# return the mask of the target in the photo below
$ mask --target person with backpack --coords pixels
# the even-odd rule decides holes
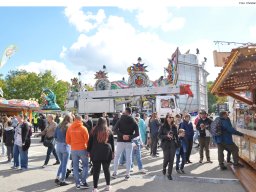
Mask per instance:
[[[105,191],[110,191],[111,187],[110,186],[110,169],[109,169],[111,161],[112,160],[114,159],[114,149],[115,151],[114,143],[114,139],[113,134],[111,130],[107,125],[107,121],[105,117],[100,117],[98,120],[97,124],[92,130],[90,134],[88,145],[87,149],[92,160],[93,164],[93,181],[94,187],[93,192],[97,192],[98,190],[98,182],[101,168],[101,164],[102,165],[105,177],[106,183]]]
[[[199,142],[200,150],[199,148],[200,158],[199,163],[202,163],[204,157],[203,153],[205,148],[206,160],[207,158],[207,163],[212,163],[212,161],[210,159],[210,149],[209,151],[210,139],[211,135],[210,130],[210,126],[212,122],[212,120],[211,119],[207,117],[207,114],[205,110],[201,110],[200,115],[201,113],[201,120],[200,118],[196,126],[196,127],[199,132]]]
[[[61,185],[59,186],[64,186],[69,184],[66,182],[65,182],[67,167],[68,161],[70,158],[71,148],[69,147],[71,146],[66,143],[66,133],[68,128],[71,124],[72,122],[72,118],[70,115],[66,115],[61,123],[56,128],[54,136],[56,140],[56,150],[60,163],[58,170],[56,180],[55,178],[55,183]]]
[[[30,146],[31,142],[30,136],[31,138],[31,136],[28,124],[26,122],[24,119],[24,116],[21,114],[17,116],[18,124],[18,125],[15,130],[14,143],[13,153],[14,161],[13,169],[18,169],[19,167],[20,166],[22,170],[27,170],[28,168],[28,150]]]
[[[8,127],[5,127],[3,135],[3,142],[4,142],[7,149],[7,152],[8,162],[11,162],[11,160],[13,157],[13,153],[14,137],[14,128],[10,125],[12,125],[12,122],[9,120],[8,119],[7,126]]]
[[[235,143],[233,141],[232,135],[244,136],[244,134],[238,131],[233,128],[230,120],[226,111],[224,111],[219,113],[220,123],[215,122],[216,126],[214,128],[212,125],[211,129],[213,136],[214,139],[217,144],[218,150],[218,159],[221,170],[226,170],[227,168],[224,164],[224,155],[223,151],[226,150],[230,151],[233,157],[234,163],[233,162],[234,167],[243,167],[243,165],[239,163],[239,149]]]

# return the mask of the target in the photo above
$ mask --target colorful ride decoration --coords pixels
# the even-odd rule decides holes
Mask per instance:
[[[9,108],[7,107],[14,108],[31,108],[35,109],[40,107],[37,101],[30,100],[16,99],[7,100],[4,98],[0,98],[0,107],[4,107]]]
[[[129,85],[123,80],[119,80],[121,81],[117,81],[111,82],[111,89],[124,89],[129,88]]]
[[[54,92],[47,88],[44,88],[42,92],[41,98],[43,99],[43,103],[44,103],[42,107],[40,108],[43,110],[60,110],[60,108],[56,102],[56,94],[55,96]]]
[[[134,64],[133,65],[133,66],[128,67],[127,71],[129,75],[128,84],[131,88],[138,87],[145,87],[149,86],[150,83],[148,75],[146,73],[147,72],[146,68],[148,67],[143,65],[145,64],[140,62],[143,60],[139,57],[138,59],[138,63]]]
[[[94,87],[96,91],[97,90],[109,90],[111,88],[111,84],[109,80],[108,81],[107,73],[105,71],[101,71],[101,70],[97,72],[96,72],[95,76],[95,80],[96,78],[97,80]]]
[[[74,92],[79,92],[79,91],[81,88],[81,82],[79,82],[78,78],[74,77],[76,78],[71,79],[71,91]]]

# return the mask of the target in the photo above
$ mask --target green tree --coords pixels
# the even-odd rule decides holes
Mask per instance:
[[[56,94],[57,102],[61,108],[62,109],[64,109],[64,106],[67,95],[67,93],[69,89],[69,83],[64,81],[57,81],[55,76],[50,72],[52,71],[46,71],[43,73],[37,74],[32,72],[28,72],[24,70],[18,70],[14,71],[10,71],[6,77],[3,81],[0,77],[0,86],[2,85],[6,100],[7,99],[25,99],[27,100],[31,98],[39,99],[39,103],[42,103],[42,99],[41,96],[43,88],[48,88],[50,89]]]
[[[213,113],[217,110],[216,109],[217,104],[226,102],[227,101],[227,97],[220,97],[216,95],[213,95],[210,91],[212,86],[214,82],[210,81],[208,82],[207,83],[208,100],[208,109],[209,113]]]
[[[61,107],[62,110],[64,110],[65,102],[67,98],[67,94],[70,88],[70,84],[69,83],[65,81],[60,80],[56,82],[53,87],[52,90],[56,95],[57,104]]]

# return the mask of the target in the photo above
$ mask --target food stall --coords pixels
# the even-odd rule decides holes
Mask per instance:
[[[27,115],[31,121],[32,118],[32,114],[34,111],[38,111],[40,107],[37,101],[29,100],[15,99],[7,100],[4,98],[0,98],[0,115],[5,114],[7,114],[7,116],[11,116],[21,114]]]
[[[256,169],[256,44],[251,44],[245,46],[236,48],[232,50],[216,80],[211,88],[211,92],[220,96],[228,96],[233,99],[233,103],[230,116],[232,122],[234,127],[239,131],[245,134],[245,137],[234,136],[234,142],[238,145],[239,149],[240,157],[246,162],[253,168]]]

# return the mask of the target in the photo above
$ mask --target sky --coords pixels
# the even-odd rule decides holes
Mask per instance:
[[[164,74],[164,69],[168,64],[168,59],[178,46],[182,54],[189,49],[192,54],[196,54],[196,48],[200,49],[199,62],[203,62],[203,57],[207,57],[206,70],[210,73],[207,80],[215,80],[221,68],[214,67],[212,54],[214,50],[221,51],[228,51],[241,45],[216,45],[213,41],[226,41],[246,43],[256,43],[256,15],[255,6],[215,6],[168,6],[160,4],[143,4],[139,7],[135,4],[128,5],[107,6],[93,5],[87,6],[78,6],[66,4],[62,6],[1,6],[0,0],[0,55],[10,43],[16,45],[17,51],[0,70],[0,74],[6,75],[10,70],[21,69],[38,73],[49,69],[58,79],[69,81],[80,72],[83,83],[94,85],[95,81],[94,76],[95,72],[101,70],[103,65],[107,67],[108,76],[111,81],[120,80],[124,77],[128,80],[127,68],[134,63],[140,56],[147,67],[150,80],[155,80]]]

